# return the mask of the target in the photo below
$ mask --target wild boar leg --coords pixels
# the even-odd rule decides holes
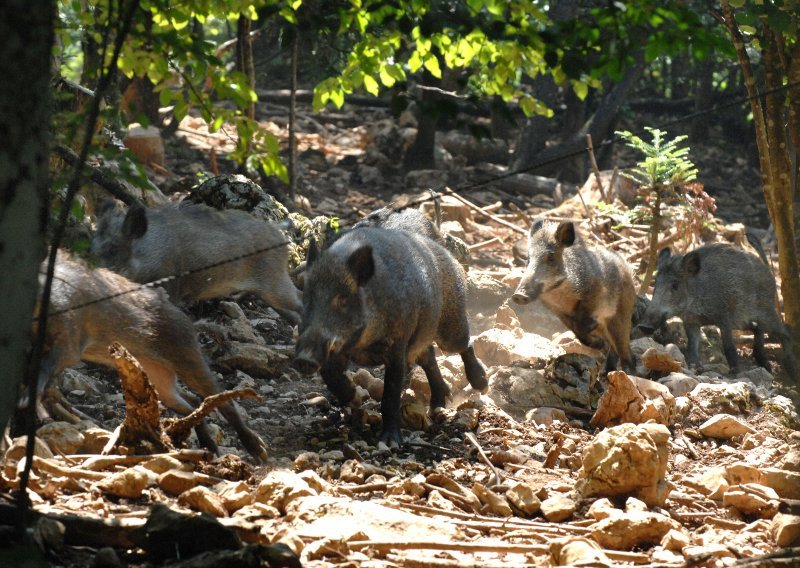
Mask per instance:
[[[699,366],[700,362],[699,350],[701,334],[700,326],[696,324],[688,324],[684,321],[684,326],[687,337],[687,362],[691,367],[696,368]]]
[[[197,407],[189,403],[186,399],[178,390],[174,371],[158,362],[153,360],[140,358],[140,362],[155,390],[158,397],[165,406],[184,416],[192,412]],[[215,454],[219,451],[217,445],[212,439],[205,420],[194,428],[201,445]]]
[[[728,324],[720,324],[719,327],[722,339],[724,353],[732,373],[736,373],[738,370],[738,355],[732,332],[732,327]]]
[[[449,388],[443,379],[435,357],[434,348],[432,344],[428,349],[423,352],[418,358],[416,362],[421,366],[425,373],[431,390],[430,408],[432,412],[436,408],[445,407],[446,399],[450,394]]]
[[[405,345],[395,344],[387,354],[385,367],[384,392],[381,404],[381,411],[383,419],[383,430],[380,440],[391,446],[399,446],[402,441],[400,430],[400,399],[407,372],[406,349]]]

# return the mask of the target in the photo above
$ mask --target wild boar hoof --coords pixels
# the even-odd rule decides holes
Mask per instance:
[[[311,375],[320,369],[320,365],[315,361],[306,358],[300,357],[296,357],[293,362],[293,366],[301,373],[305,375]]]
[[[521,305],[525,305],[531,302],[531,298],[526,294],[518,292],[513,294],[512,299],[516,303]]]
[[[382,442],[392,449],[398,449],[402,443],[402,438],[400,433],[399,428],[391,428],[383,432],[380,438],[380,442]]]

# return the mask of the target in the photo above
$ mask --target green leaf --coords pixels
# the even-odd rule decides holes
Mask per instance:
[[[425,58],[424,65],[427,70],[436,78],[441,78],[441,74],[442,74],[438,59],[434,55],[430,55]]]
[[[369,75],[364,75],[363,80],[363,84],[366,91],[374,96],[378,96],[379,92],[379,85],[377,81],[373,77]]]
[[[417,72],[421,68],[422,64],[422,60],[418,51],[414,51],[409,58],[408,63],[409,69],[412,74]]]
[[[589,91],[589,87],[587,83],[577,81],[573,83],[573,90],[576,95],[579,99],[583,101],[587,96]]]

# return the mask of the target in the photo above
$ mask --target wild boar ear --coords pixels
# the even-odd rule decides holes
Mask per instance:
[[[358,286],[364,285],[374,274],[375,268],[372,247],[369,245],[364,245],[351,254],[347,261],[347,265]]]
[[[147,217],[145,208],[139,205],[132,205],[129,208],[123,223],[122,231],[124,235],[132,239],[136,239],[142,237],[145,233],[147,231],[148,225]]]
[[[574,244],[576,236],[574,226],[572,222],[561,222],[556,229],[556,238],[558,242],[564,246],[570,246]]]
[[[665,265],[665,264],[671,256],[671,250],[668,246],[659,252],[657,259],[657,268],[661,269],[660,268]]]
[[[693,251],[687,254],[686,254],[682,262],[685,273],[686,272],[689,274],[694,275],[698,273],[700,269],[700,255],[695,251]]]
[[[317,261],[319,256],[319,249],[315,238],[311,238],[307,254],[306,263],[307,268]]]
[[[543,226],[544,224],[544,220],[540,218],[534,221],[530,229],[530,234],[532,235],[539,231]]]

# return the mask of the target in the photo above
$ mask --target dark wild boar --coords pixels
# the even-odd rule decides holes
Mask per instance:
[[[512,297],[513,302],[524,305],[539,298],[583,344],[598,349],[611,346],[606,365],[607,370],[615,369],[618,359],[625,370],[632,370],[633,362],[630,347],[631,320],[636,299],[632,276],[625,260],[614,251],[585,243],[576,232],[572,222],[556,223],[537,219],[529,232],[528,261],[522,280]]]
[[[48,317],[48,329],[37,387],[40,394],[53,376],[83,360],[115,368],[107,347],[117,340],[141,363],[163,404],[185,416],[197,406],[186,400],[177,387],[176,380],[178,375],[190,389],[203,397],[218,393],[220,389],[200,350],[192,322],[183,312],[172,304],[163,289],[145,288],[73,310],[69,308],[140,287],[135,283],[106,269],[91,269],[84,263],[59,250],[55,267],[50,312],[69,311]],[[235,406],[228,404],[218,409],[236,431],[246,449],[253,455],[263,460],[267,457],[266,446],[257,434],[247,427]],[[196,429],[200,442],[216,453],[217,448],[204,425]]]
[[[790,336],[777,310],[777,293],[774,279],[767,265],[762,258],[763,250],[757,255],[726,244],[708,244],[700,247],[686,254],[672,254],[668,247],[659,253],[653,297],[639,327],[647,332],[657,328],[669,317],[681,317],[687,336],[687,363],[696,368],[699,364],[700,328],[704,325],[715,325],[720,329],[725,357],[732,371],[738,372],[739,362],[733,336],[733,329],[751,329],[754,333],[754,355],[758,365],[769,368],[763,339],[765,333],[778,339],[783,344],[786,370],[795,378],[796,367],[790,344]]]
[[[206,206],[186,203],[149,208],[134,205],[125,212],[113,202],[106,202],[100,208],[96,233],[92,242],[91,252],[105,266],[137,282],[148,282],[217,263],[221,264],[183,276],[163,285],[174,301],[180,303],[227,297],[240,292],[254,293],[271,306],[297,323],[302,305],[299,292],[291,281],[287,270],[288,248],[280,244],[286,240],[277,227],[239,210],[219,211]],[[269,250],[231,262],[222,262],[264,248]]]
[[[461,268],[446,249],[429,239],[407,231],[363,227],[350,230],[339,237],[317,257],[315,248],[309,255],[303,300],[304,310],[296,352],[295,365],[304,372],[311,373],[320,368],[322,377],[334,395],[344,404],[351,403],[355,393],[354,385],[343,374],[350,360],[363,365],[385,364],[384,393],[382,401],[383,429],[381,440],[390,444],[400,444],[400,395],[410,367],[418,363],[423,369],[431,387],[431,409],[443,406],[449,391],[441,375],[434,353],[434,341],[445,352],[461,354],[467,379],[475,390],[484,390],[487,385],[485,369],[475,356],[471,343],[466,312],[465,276]]]

